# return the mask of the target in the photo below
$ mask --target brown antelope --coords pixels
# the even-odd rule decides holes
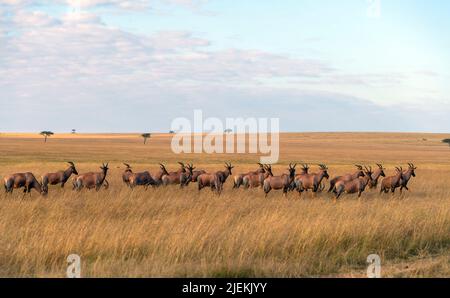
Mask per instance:
[[[108,167],[109,163],[105,164],[107,165],[103,164],[100,168],[103,172],[91,172],[79,175],[75,178],[74,187],[77,191],[79,191],[83,188],[91,189],[95,188],[97,192],[98,191],[99,191],[102,186],[106,183],[105,187],[106,189],[109,184],[106,179],[107,173],[109,169]]]
[[[125,163],[122,163],[126,166],[125,170],[122,175],[122,179],[125,184],[129,187],[131,187],[130,180],[130,178],[133,174],[132,168],[129,164]]]
[[[369,188],[373,189],[378,187],[378,181],[380,177],[385,177],[384,169],[382,165],[377,163],[378,169],[375,170],[372,175],[372,180],[370,184],[369,183]]]
[[[407,186],[408,183],[411,178],[412,177],[416,177],[415,170],[418,168],[416,167],[415,167],[413,163],[408,163],[409,168],[407,169],[409,170],[404,171],[402,178],[400,182],[401,186],[400,189],[400,193],[402,193],[403,189],[405,189],[409,191],[409,189]]]
[[[192,172],[191,182],[197,182],[197,178],[201,175],[207,173],[205,170],[197,170]]]
[[[244,176],[242,184],[243,184],[244,188],[248,189],[249,188],[254,188],[258,187],[263,188],[264,182],[265,179],[269,177],[269,172],[264,169],[263,168],[264,172],[260,173],[257,173],[253,172]]]
[[[154,182],[155,180],[155,185],[158,186],[162,184],[163,182],[162,178],[167,175],[169,175],[169,174],[164,165],[160,163],[160,169],[158,173],[154,176],[153,177]]]
[[[223,188],[223,184],[222,184],[220,175],[216,173],[204,173],[206,174],[202,174],[197,178],[198,188],[199,191],[206,187],[210,187],[212,192],[216,191],[219,195],[220,194]]]
[[[289,164],[289,169],[288,167],[289,174],[284,174],[280,176],[273,176],[272,169],[270,165],[266,165],[266,171],[270,172],[269,173],[269,177],[264,180],[264,184],[263,188],[265,193],[265,197],[268,197],[267,196],[271,190],[283,190],[283,194],[286,196],[288,191],[290,189],[295,177],[295,173],[296,163],[295,165]]]
[[[222,184],[225,184],[226,181],[231,174],[232,176],[232,169],[235,167],[230,164],[232,163],[225,163],[225,171],[217,171],[216,174],[219,175],[220,179]]]
[[[336,183],[334,190],[336,196],[335,196],[334,200],[336,203],[336,201],[344,192],[348,194],[351,194],[358,193],[358,198],[360,198],[366,187],[372,180],[372,176],[373,174],[371,166],[370,168],[365,167],[365,176],[363,177],[359,177],[355,179],[349,181],[341,180]]]
[[[263,164],[259,163],[258,162],[259,168],[255,171],[242,174],[241,174],[234,176],[234,184],[233,188],[239,188],[242,184],[243,186],[243,178],[248,175],[254,175],[265,174],[266,172],[265,167]]]
[[[303,166],[303,173],[295,177],[294,183],[296,188],[300,195],[304,191],[311,190],[315,193],[319,191],[323,179],[329,179],[328,169],[326,165],[320,164],[320,171],[317,173],[308,174],[308,167]]]
[[[128,182],[130,187],[133,188],[137,186],[145,186],[145,189],[147,189],[149,185],[156,186],[158,182],[156,182],[148,171],[146,171],[138,173],[134,173],[131,171],[131,167],[128,166],[130,170],[128,177]],[[124,177],[127,172],[126,171],[123,175],[123,179]]]
[[[186,173],[185,165],[181,162],[178,162],[178,165],[179,163],[181,167],[178,171],[174,172],[169,172],[168,175],[164,175],[162,178],[163,185],[166,186],[170,184],[181,184],[181,175],[182,173]]]
[[[46,195],[47,192],[38,181],[32,173],[28,172],[26,173],[18,173],[10,175],[4,178],[4,182],[5,192],[12,194],[14,189],[19,189],[23,187],[24,189],[24,195],[28,192],[31,196],[31,190],[34,189],[42,195]]]
[[[396,188],[401,187],[401,181],[403,177],[403,169],[398,167],[396,167],[396,175],[387,177],[382,180],[381,185],[380,193],[387,193],[390,191],[394,194]]]
[[[42,182],[42,187],[43,191],[48,192],[48,185],[54,185],[61,184],[61,188],[64,188],[65,184],[68,180],[72,174],[78,175],[78,173],[75,166],[73,162],[68,162],[69,166],[65,171],[61,171],[54,173],[48,173],[42,176],[41,180]]]
[[[330,192],[334,191],[335,185],[338,181],[350,181],[360,177],[364,177],[365,175],[363,169],[364,168],[360,165],[355,165],[357,168],[358,169],[355,173],[351,174],[347,174],[342,176],[338,176],[330,180],[330,187],[328,191],[329,192]]]
[[[185,167],[187,171],[183,173],[181,173],[180,180],[180,187],[188,186],[191,181],[192,183],[192,178],[194,174],[194,170],[195,168],[192,163],[190,164],[189,164]]]

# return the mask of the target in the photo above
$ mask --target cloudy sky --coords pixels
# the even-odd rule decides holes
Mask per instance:
[[[177,117],[192,117],[194,109],[202,109],[205,117],[279,117],[282,131],[407,131],[450,132],[450,1],[400,0],[241,0],[53,0],[0,0],[0,131],[30,131],[51,130],[64,133],[75,127],[79,132],[118,132],[169,131],[172,120]]]

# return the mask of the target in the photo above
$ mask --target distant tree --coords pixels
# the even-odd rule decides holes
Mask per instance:
[[[144,146],[146,144],[147,140],[147,139],[151,137],[151,133],[145,133],[140,136],[144,138]]]
[[[446,139],[442,140],[443,143],[447,143],[450,147],[450,139]]]
[[[76,134],[76,129],[72,129],[71,132],[72,134]]]
[[[224,132],[226,134],[231,133],[234,131],[231,129],[225,129]]]
[[[45,144],[47,142],[47,138],[53,135],[54,135],[54,133],[50,131],[44,131],[40,132],[40,135],[44,136],[44,140]]]
[[[170,129],[169,134],[175,134],[175,131],[171,130]]]

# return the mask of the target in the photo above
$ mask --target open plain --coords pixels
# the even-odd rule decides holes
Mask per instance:
[[[223,170],[225,161],[234,164],[233,175],[254,170],[260,157],[251,154],[177,155],[170,150],[171,135],[154,134],[145,146],[138,134],[55,134],[45,143],[40,135],[3,133],[0,137],[0,176],[20,172],[32,171],[39,179],[43,173],[66,169],[68,161],[74,161],[79,172],[98,171],[103,162],[109,162],[108,179],[110,186],[107,190],[74,192],[69,182],[64,189],[52,185],[46,198],[33,191],[31,196],[23,196],[22,191],[16,189],[12,195],[0,194],[0,277],[65,277],[67,265],[66,258],[73,253],[80,255],[82,277],[345,277],[365,277],[367,267],[366,259],[369,254],[379,254],[382,260],[382,276],[387,277],[450,277],[450,147],[440,141],[447,135],[431,134],[348,133],[303,133],[281,134],[280,163],[274,166],[274,174],[286,172],[289,162],[309,163],[315,171],[318,163],[327,164],[331,177],[353,171],[355,164],[373,165],[383,163],[387,175],[392,175],[396,166],[406,167],[409,161],[417,166],[417,177],[411,179],[409,192],[383,195],[374,190],[367,190],[359,201],[354,195],[344,195],[336,204],[329,193],[304,193],[301,198],[295,191],[284,197],[281,192],[272,192],[266,199],[261,189],[232,189],[232,178],[228,180],[220,197],[206,189],[199,193],[194,183],[183,189],[177,186],[130,190],[122,183],[123,162],[130,163],[135,171],[149,170],[153,175],[158,169],[158,163],[163,162],[169,171],[178,169],[177,161],[191,162],[199,169],[210,171]]]

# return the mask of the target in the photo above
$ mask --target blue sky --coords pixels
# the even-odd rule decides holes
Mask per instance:
[[[191,117],[194,109],[203,109],[205,117],[278,117],[283,131],[412,131],[449,132],[450,92],[450,1],[364,0],[333,1],[329,0],[242,0],[134,0],[59,0],[55,1],[21,0],[0,0],[0,131],[36,131],[46,129],[61,132],[74,128],[88,132],[104,131],[113,132],[167,131],[173,118]]]

